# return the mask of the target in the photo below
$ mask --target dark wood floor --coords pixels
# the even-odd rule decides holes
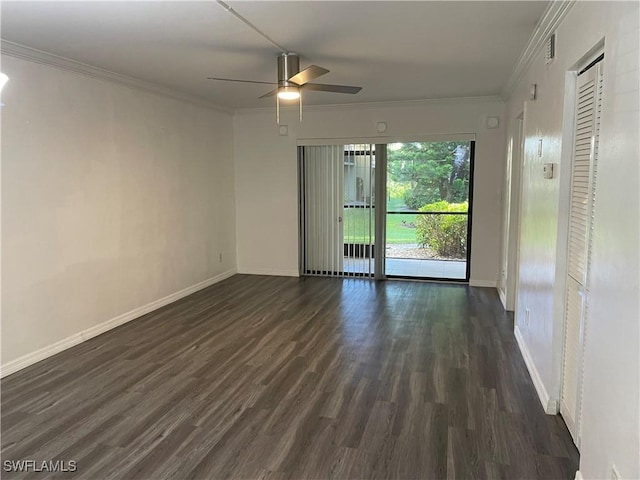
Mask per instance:
[[[279,478],[391,478],[404,479],[455,478],[573,478],[579,459],[561,417],[545,416],[513,337],[512,319],[504,313],[494,290],[454,285],[348,279],[267,277],[238,275],[21,371],[2,380],[2,460],[48,460],[77,461],[77,471],[55,477],[88,479]],[[3,473],[3,478],[49,478],[45,473]]]

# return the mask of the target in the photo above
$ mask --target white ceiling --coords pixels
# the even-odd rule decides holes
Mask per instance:
[[[364,88],[357,96],[312,91],[305,95],[305,104],[328,104],[499,95],[548,3],[531,1],[409,2],[349,1],[280,2],[228,0],[228,4],[282,46],[301,55],[301,69],[313,63],[328,68],[331,72],[315,81],[319,83],[358,85]],[[275,81],[278,50],[215,2],[109,1],[43,2],[1,1],[1,37],[7,40],[207,99],[222,106],[236,108],[271,106],[273,98],[258,100],[258,96],[271,89],[268,85],[240,84],[207,80],[206,76]]]

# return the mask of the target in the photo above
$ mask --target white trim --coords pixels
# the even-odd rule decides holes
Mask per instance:
[[[536,367],[532,357],[526,345],[526,343],[518,326],[515,326],[514,330],[514,334],[518,345],[537,393],[545,412],[550,415],[556,415],[558,412],[558,403],[556,399],[551,399],[547,391]]]
[[[567,427],[573,439],[575,445],[580,452],[581,438],[578,424],[572,413],[571,409],[569,409],[563,397],[560,402],[560,412]]]
[[[573,480],[583,480],[584,478],[581,473],[580,470],[577,470],[575,475],[575,479]]]
[[[150,82],[127,76],[60,56],[15,43],[5,40],[1,40],[1,54],[6,55],[40,64],[83,75],[108,82],[142,90],[181,101],[229,114],[233,114],[233,109],[226,108],[216,104],[204,98],[182,92]]]
[[[499,298],[505,311],[507,310],[507,305],[506,294],[504,290],[505,289],[497,288]]]
[[[476,133],[459,133],[457,134],[442,134],[420,135],[381,136],[373,137],[345,137],[323,138],[300,138],[296,141],[298,146],[314,146],[337,145],[360,144],[381,144],[398,143],[421,142],[465,141],[476,141]]]
[[[501,95],[503,99],[508,99],[516,86],[529,68],[537,55],[545,45],[549,37],[556,29],[564,19],[576,0],[553,0],[547,7],[521,55],[513,71],[503,89]],[[558,46],[556,43],[556,57]]]
[[[237,274],[234,268],[201,282],[118,316],[45,347],[2,365],[0,369],[0,377],[5,377],[20,370],[83,342],[162,307]]]
[[[496,103],[505,104],[504,99],[500,96],[461,97],[423,99],[396,101],[363,102],[361,103],[345,103],[314,105],[304,104],[304,111],[308,112],[332,110],[346,109],[350,111],[356,110],[387,109],[414,107],[416,108],[434,105],[467,104],[490,103]],[[253,108],[239,108],[234,111],[234,115],[252,114],[259,113],[272,112],[274,107],[257,107]],[[299,106],[281,106],[281,111],[297,111]]]
[[[497,282],[495,281],[486,280],[470,279],[469,282],[469,286],[472,287],[480,287],[493,288],[497,288]]]
[[[300,277],[300,274],[298,270],[274,269],[258,269],[252,268],[250,269],[238,268],[238,273],[241,274],[253,275],[274,276]]]

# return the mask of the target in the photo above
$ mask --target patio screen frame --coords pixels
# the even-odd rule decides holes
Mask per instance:
[[[472,223],[473,211],[474,162],[475,154],[475,140],[469,140],[469,173],[468,196],[468,212],[411,212],[412,214],[421,215],[467,215],[466,255],[465,278],[460,279],[445,277],[423,277],[403,275],[390,275],[385,273],[385,278],[395,279],[418,280],[424,280],[444,282],[464,283],[468,283],[470,279],[471,259]],[[385,219],[388,214],[405,214],[408,212],[387,212],[385,203],[384,208]],[[386,182],[386,167],[385,169],[385,184]],[[384,258],[386,261],[386,254]]]

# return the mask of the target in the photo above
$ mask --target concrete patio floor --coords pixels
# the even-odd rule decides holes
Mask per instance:
[[[387,258],[385,264],[385,271],[387,276],[397,276],[423,278],[439,278],[460,280],[466,278],[466,261],[460,261],[448,260],[416,259]],[[366,273],[373,271],[374,259],[362,258],[351,258],[345,257],[343,265],[344,271],[350,273]]]

